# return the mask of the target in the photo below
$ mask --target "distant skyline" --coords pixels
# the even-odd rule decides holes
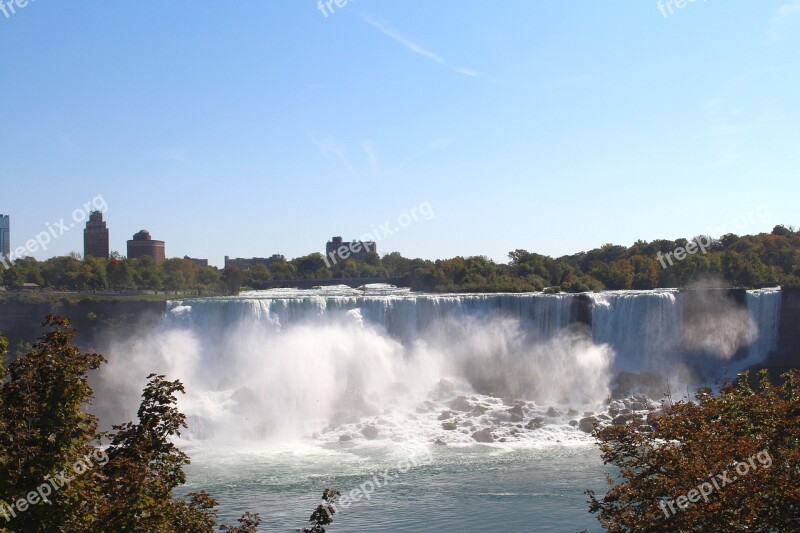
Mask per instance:
[[[612,243],[628,246],[637,240],[767,232],[776,224],[800,225],[797,208],[800,197],[800,0],[766,1],[758,3],[687,2],[681,9],[671,2],[612,3],[507,1],[496,3],[351,1],[321,12],[317,0],[271,3],[244,0],[232,6],[199,2],[63,3],[41,0],[0,16],[0,43],[5,51],[0,76],[0,213],[10,215],[12,248],[18,247],[97,196],[105,198],[111,250],[126,254],[126,241],[142,228],[166,243],[167,257],[198,256],[222,267],[223,258],[322,253],[333,235],[355,240],[383,228],[395,230],[376,242],[381,255],[395,250],[408,257],[441,258],[482,254],[504,263],[510,250],[521,248],[556,257]],[[38,259],[84,251],[82,222],[32,255]],[[427,202],[433,215],[402,225],[397,222]]]

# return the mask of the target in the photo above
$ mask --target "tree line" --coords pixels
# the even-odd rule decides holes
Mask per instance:
[[[607,244],[589,251],[555,258],[522,249],[510,251],[508,263],[498,263],[484,256],[458,257],[438,260],[412,259],[395,252],[380,256],[372,251],[364,260],[349,258],[327,266],[323,254],[314,253],[292,259],[257,265],[244,271],[232,266],[223,269],[199,266],[188,260],[175,258],[158,263],[148,257],[137,259],[80,257],[75,254],[38,261],[32,258],[21,258],[2,273],[2,284],[11,290],[32,282],[44,288],[76,291],[113,290],[192,291],[198,294],[235,294],[242,288],[262,288],[270,281],[321,280],[352,278],[382,278],[419,291],[446,292],[520,292],[541,291],[566,292],[683,287],[709,279],[732,286],[752,288],[772,284],[794,287],[800,286],[800,231],[779,224],[769,233],[742,236],[727,234],[718,238],[702,237],[709,245],[693,254],[674,255],[664,262],[664,255],[692,246],[688,239],[646,241],[640,240],[629,246]]]

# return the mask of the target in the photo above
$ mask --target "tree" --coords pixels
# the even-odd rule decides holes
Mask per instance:
[[[793,233],[791,229],[787,228],[783,225],[775,225],[772,231],[772,235],[786,236],[790,236]]]
[[[172,439],[180,436],[180,429],[187,427],[184,415],[175,407],[177,392],[184,393],[184,386],[178,381],[167,381],[163,375],[150,374],[142,396],[142,401],[137,414],[139,421],[115,426],[107,452],[109,460],[104,467],[104,493],[114,497],[113,505],[103,505],[97,525],[103,530],[140,531],[208,531],[215,523],[214,502],[206,493],[190,494],[190,502],[173,498],[173,490],[187,480],[182,468],[190,462],[188,456],[176,447]]]
[[[336,512],[335,504],[340,494],[339,490],[331,489],[325,489],[322,495],[323,503],[319,504],[310,517],[308,521],[312,523],[312,528],[304,528],[302,533],[325,533],[325,526],[333,523],[333,516]]]
[[[640,255],[634,255],[630,261],[635,272],[633,277],[632,288],[638,290],[647,290],[657,288],[659,280],[659,270],[657,260],[652,256],[649,257]]]
[[[620,470],[617,479],[609,478],[610,489],[602,499],[589,490],[590,510],[607,530],[616,532],[733,531],[796,531],[800,515],[800,416],[800,371],[794,370],[783,376],[783,382],[779,387],[771,384],[764,370],[760,375],[760,386],[756,391],[750,387],[748,373],[741,374],[736,386],[727,386],[716,397],[706,388],[697,394],[697,402],[681,402],[665,406],[662,413],[651,413],[646,422],[632,422],[622,426],[611,426],[596,432],[605,464],[614,464]]]
[[[220,282],[221,276],[220,272],[217,268],[210,266],[206,267],[202,267],[199,271],[196,280],[200,291],[213,289]]]
[[[114,290],[125,290],[132,289],[135,285],[129,261],[125,261],[117,259],[111,259],[107,265],[107,269],[109,284]]]
[[[621,290],[626,289],[631,289],[634,278],[634,269],[629,260],[625,259],[621,259],[610,264],[606,280],[603,280],[607,287],[611,289],[617,289]]]
[[[176,394],[184,391],[180,381],[169,381],[160,375],[150,375],[138,412],[138,421],[115,426],[112,435],[97,433],[97,419],[86,410],[94,397],[88,382],[88,373],[106,362],[100,354],[82,352],[72,344],[76,334],[67,319],[48,315],[43,325],[49,329],[28,353],[13,362],[7,371],[2,363],[7,354],[7,341],[0,335],[0,512],[6,521],[0,523],[0,530],[34,532],[66,531],[78,533],[176,531],[191,533],[209,533],[216,525],[216,502],[205,491],[189,494],[186,499],[173,497],[173,490],[186,481],[183,467],[189,463],[188,457],[172,441],[186,425],[185,416],[176,409]],[[248,513],[239,520],[239,527],[222,526],[222,530],[243,533],[255,532],[261,518]],[[104,436],[111,439],[107,451],[97,447]]]
[[[44,480],[63,472],[71,472],[74,464],[95,451],[97,420],[84,409],[94,396],[87,378],[88,371],[98,368],[105,360],[101,355],[82,352],[71,344],[76,334],[66,319],[48,315],[43,325],[50,329],[33,347],[27,355],[14,361],[9,367],[7,379],[0,390],[0,456],[7,459],[0,462],[0,502],[9,502],[38,489]],[[97,472],[93,471],[76,479],[48,496],[51,505],[33,505],[10,522],[15,531],[42,531],[75,530],[80,516],[91,512],[91,500],[100,501],[96,478]],[[2,354],[5,358],[6,343],[2,342]]]
[[[189,260],[177,258],[168,259],[161,265],[164,275],[165,289],[175,291],[184,290],[191,286],[194,286],[199,267]]]
[[[269,269],[273,279],[278,280],[292,280],[297,278],[297,271],[295,265],[286,261],[277,261],[270,264]]]
[[[224,525],[220,527],[220,531],[225,531],[229,533],[257,533],[257,529],[261,522],[260,516],[258,513],[252,514],[248,512],[237,520],[241,524],[237,527]]]
[[[136,285],[141,289],[156,290],[163,288],[163,271],[152,257],[148,256],[144,256],[133,261],[133,274]]]
[[[258,287],[266,281],[270,280],[272,276],[267,267],[263,264],[258,263],[246,272],[246,278],[249,285],[254,287]]]
[[[15,289],[22,287],[25,278],[20,268],[14,264],[3,272],[2,277],[4,286]]]
[[[244,276],[241,270],[235,266],[226,266],[222,274],[222,280],[224,283],[227,291],[229,295],[234,295],[238,294],[241,288]]]
[[[320,274],[324,272],[326,268],[325,262],[321,253],[313,253],[309,255],[294,259],[291,263],[295,265],[296,269],[297,275],[305,279],[310,279],[322,277]]]

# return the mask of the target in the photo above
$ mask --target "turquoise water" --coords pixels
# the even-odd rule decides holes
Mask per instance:
[[[434,531],[485,532],[516,531],[554,532],[603,531],[588,510],[586,489],[604,490],[607,470],[593,445],[571,445],[521,449],[496,446],[443,447],[432,445],[417,447],[358,446],[343,443],[318,447],[301,444],[280,449],[230,450],[191,445],[183,447],[194,458],[189,470],[189,490],[207,489],[220,503],[220,519],[230,524],[246,511],[259,512],[265,522],[260,531],[290,531],[303,526],[325,487],[335,487],[345,495],[362,487],[370,496],[340,507],[329,532],[395,531],[400,532]]]

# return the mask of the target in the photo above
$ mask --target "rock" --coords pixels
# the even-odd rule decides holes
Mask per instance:
[[[482,415],[483,414],[488,411],[488,408],[484,406],[480,405],[475,405],[472,410],[471,413],[476,416]]]
[[[531,419],[525,427],[529,430],[533,430],[538,429],[544,426],[545,424],[545,420],[539,417],[535,418]]]
[[[512,412],[511,417],[511,422],[514,423],[523,421],[524,417],[520,415],[514,414]]]
[[[474,432],[471,437],[478,442],[485,443],[493,443],[494,439],[489,428],[487,428]]]
[[[631,415],[621,414],[614,418],[612,423],[615,425],[624,425],[628,422],[634,418]]]
[[[647,410],[648,408],[647,404],[642,402],[635,402],[631,403],[630,408],[633,410],[638,411]]]
[[[517,415],[521,417],[525,416],[524,415],[524,412],[521,405],[518,404],[513,407],[507,410],[507,412],[511,413],[513,415]]]
[[[576,420],[570,420],[569,423],[570,426],[575,427],[578,425],[578,421]]]
[[[551,406],[547,411],[547,416],[552,417],[556,417],[561,416],[561,413]]]
[[[453,393],[455,390],[455,384],[447,379],[441,379],[437,385],[437,391],[441,393]]]
[[[604,421],[608,421],[611,420],[611,417],[605,414],[601,414],[597,415],[597,418]]]
[[[452,431],[457,429],[457,424],[454,422],[445,422],[441,424],[443,429],[448,431]]]
[[[350,435],[344,434],[339,437],[339,441],[342,442],[352,441],[352,437]]]
[[[446,410],[442,412],[438,418],[438,420],[445,420],[453,417],[454,413],[452,411]]]
[[[613,427],[614,426],[607,426],[598,431],[598,436],[602,439],[606,439],[610,438],[610,433]]]
[[[578,415],[578,411],[574,409],[570,408],[568,411],[568,416],[569,416],[573,417]]]
[[[320,433],[316,432],[315,431],[312,435],[312,439],[313,439],[317,440],[321,438],[321,437]]]
[[[594,412],[592,411],[587,411],[585,412],[584,413],[584,417],[589,417],[594,415]]]
[[[362,433],[364,437],[368,440],[374,440],[377,438],[379,431],[377,427],[373,426],[367,426],[362,429]]]
[[[586,433],[592,433],[595,427],[599,422],[597,418],[590,416],[591,417],[586,417],[582,419],[578,422],[578,428],[582,431]]]
[[[459,396],[447,403],[447,406],[456,411],[466,412],[470,411],[474,408],[467,400],[465,396]]]
[[[447,446],[447,443],[444,441],[440,439],[435,439],[437,440],[433,443],[436,445],[443,446]]]

